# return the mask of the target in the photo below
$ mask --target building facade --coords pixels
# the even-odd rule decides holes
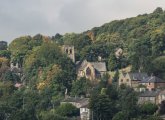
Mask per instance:
[[[101,78],[107,71],[105,62],[89,62],[86,60],[82,60],[84,61],[78,61],[76,64],[76,70],[78,78],[84,77],[90,80],[96,80]]]

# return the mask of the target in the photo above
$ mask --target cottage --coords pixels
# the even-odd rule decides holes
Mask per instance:
[[[141,104],[143,104],[149,102],[154,104],[158,104],[159,103],[158,99],[159,93],[161,91],[146,91],[142,93],[141,93],[139,97],[138,103]]]
[[[68,98],[64,100],[60,103],[62,104],[69,103],[75,106],[75,107],[80,109],[80,116],[81,120],[90,120],[90,110],[88,106],[89,102],[89,98]]]
[[[151,77],[146,77],[148,78],[144,79],[141,81],[139,83],[147,87],[145,88],[151,91],[152,90],[156,90],[157,88],[161,89],[159,88],[165,88],[165,81],[164,81],[159,78],[155,76],[149,76]]]
[[[149,76],[145,73],[121,73],[119,77],[119,86],[122,84],[124,84],[131,87],[135,89],[137,89],[139,85],[139,82],[147,78]]]
[[[78,78],[82,77],[86,77],[87,79],[92,80],[100,79],[103,74],[105,74],[107,71],[105,62],[89,62],[86,60],[82,60],[84,61],[78,61],[76,64],[76,70]]]

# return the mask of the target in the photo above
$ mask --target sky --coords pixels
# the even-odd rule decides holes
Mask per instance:
[[[28,35],[34,36],[39,33],[44,35],[53,36],[57,33],[63,34],[72,32],[79,33],[90,29],[94,27],[98,27],[104,24],[113,20],[117,20],[126,18],[130,17],[134,17],[140,14],[150,13],[154,11],[158,7],[162,7],[165,11],[165,0],[0,0],[0,41],[6,41],[10,42],[14,39],[21,36]]]

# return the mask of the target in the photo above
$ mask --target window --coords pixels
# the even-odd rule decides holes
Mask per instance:
[[[129,79],[127,79],[127,82],[129,82]]]
[[[66,49],[66,53],[68,54],[68,49]]]
[[[123,82],[123,79],[121,79],[121,82]]]
[[[86,70],[86,74],[87,76],[91,76],[91,69],[88,67]]]
[[[72,54],[72,49],[70,49],[70,54]]]

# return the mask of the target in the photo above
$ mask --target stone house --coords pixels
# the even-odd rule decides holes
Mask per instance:
[[[75,106],[75,107],[80,109],[80,116],[81,120],[90,120],[90,114],[91,116],[90,111],[90,109],[88,107],[89,102],[89,98],[68,98],[64,99],[61,103],[62,104],[69,103]]]
[[[158,100],[159,92],[161,91],[146,91],[142,93],[139,95],[138,103],[141,104],[148,103],[149,102],[155,104],[159,104],[159,98]]]
[[[140,94],[139,97],[139,101],[138,99],[139,104],[144,104],[142,103],[150,102],[156,104],[161,104],[161,102],[165,100],[165,90],[157,90],[155,91],[146,91]]]
[[[124,84],[131,87],[135,89],[137,89],[139,85],[139,82],[147,78],[149,76],[145,73],[121,73],[119,77],[119,81],[118,82],[119,86],[123,84]]]
[[[91,116],[91,111],[88,106],[88,104],[85,105],[80,108],[80,116],[81,120],[90,120]]]
[[[158,89],[163,88],[165,88],[165,81],[164,81],[159,78],[155,76],[149,76],[151,77],[147,77],[147,78],[142,80],[142,81],[139,82],[139,84],[141,84],[147,87],[145,88],[149,90],[149,91]]]
[[[101,78],[107,71],[106,67],[106,63],[104,62],[89,62],[86,60],[82,60],[84,61],[80,61],[76,62],[76,70],[78,78],[83,77],[84,77],[90,80],[96,80]]]

